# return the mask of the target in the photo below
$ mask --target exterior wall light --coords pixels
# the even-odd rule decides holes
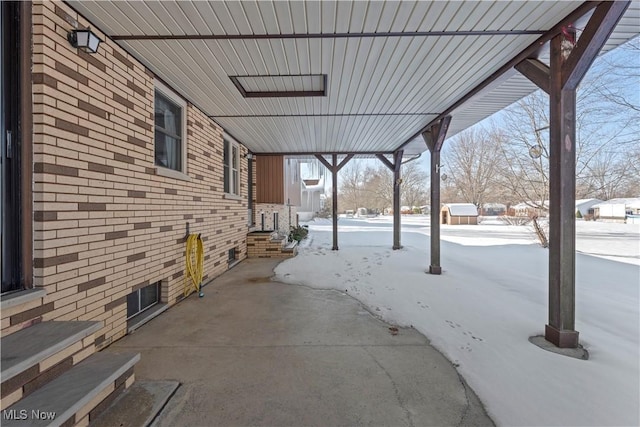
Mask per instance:
[[[543,148],[539,145],[534,145],[529,148],[529,154],[532,159],[536,159],[540,158],[543,152]]]
[[[90,28],[85,29],[78,29],[70,31],[67,36],[68,40],[73,47],[81,49],[88,53],[96,53],[99,45],[102,41],[96,34],[92,32]]]

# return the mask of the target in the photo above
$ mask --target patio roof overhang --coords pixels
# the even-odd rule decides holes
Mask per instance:
[[[68,1],[71,5],[155,73],[255,153],[311,154],[316,153],[351,153],[362,155],[392,153],[403,147],[404,156],[413,156],[427,150],[421,133],[447,114],[452,116],[447,136],[452,136],[537,89],[535,85],[512,67],[530,56],[549,63],[544,43],[571,23],[580,30],[580,24],[599,2],[565,1],[308,1],[161,1]],[[640,2],[633,1],[603,49],[607,51],[639,34]]]

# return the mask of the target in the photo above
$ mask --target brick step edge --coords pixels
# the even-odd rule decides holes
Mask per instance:
[[[86,425],[92,417],[92,411],[109,405],[101,405],[105,398],[112,402],[112,396],[130,386],[134,380],[133,368],[140,358],[140,354],[122,353],[110,353],[95,353],[62,375],[5,410],[1,414],[3,427],[22,426],[49,426],[54,427],[75,425],[80,423]]]

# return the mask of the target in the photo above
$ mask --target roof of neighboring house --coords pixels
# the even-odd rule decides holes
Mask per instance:
[[[575,204],[577,209],[587,209],[592,207],[597,204],[602,202],[602,200],[593,198],[591,199],[582,199],[576,200]]]
[[[445,204],[444,207],[448,208],[450,215],[455,216],[478,216],[478,212],[477,208],[474,204],[468,203],[452,203],[450,204]]]
[[[640,198],[616,198],[605,201],[599,203],[592,206],[594,207],[599,207],[605,205],[615,205],[613,204],[621,205],[625,205],[626,208],[631,208],[636,209],[640,208]]]
[[[506,209],[506,205],[499,203],[487,203],[483,204],[483,209]]]
[[[318,179],[306,179],[302,181],[304,181],[305,185],[316,185],[318,184],[320,180]]]

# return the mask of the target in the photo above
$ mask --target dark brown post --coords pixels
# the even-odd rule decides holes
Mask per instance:
[[[338,196],[338,169],[335,167],[337,163],[337,155],[333,153],[332,158],[332,214],[333,236],[333,243],[332,250],[338,250]]]
[[[549,158],[550,174],[549,229],[549,322],[545,327],[545,339],[561,348],[578,348],[579,333],[575,329],[575,218],[576,108],[576,88],[629,5],[630,1],[602,2],[598,5],[581,35],[577,44],[564,35],[570,31],[563,31],[551,40],[550,55],[550,65],[548,69],[535,59],[530,59],[518,64],[516,69],[550,94],[550,153]],[[545,75],[549,75],[548,88]]]
[[[430,218],[430,259],[429,273],[439,275],[442,271],[440,263],[440,152],[451,120],[451,116],[446,116],[428,130],[422,134],[431,154],[430,181],[430,203],[431,207]]]
[[[394,153],[394,182],[393,205],[393,250],[402,249],[401,242],[401,199],[400,201],[402,179],[401,178],[401,168],[402,164],[403,150],[399,150]]]
[[[399,150],[394,153],[394,162],[390,162],[384,154],[377,154],[376,157],[387,167],[393,172],[394,176],[393,191],[394,191],[393,208],[393,248],[394,250],[402,248],[401,243],[401,226],[400,203],[400,193],[401,177],[400,175],[403,150]]]
[[[330,164],[321,154],[316,154],[316,158],[332,173],[332,213],[333,235],[333,243],[332,250],[338,250],[338,212],[337,208],[338,200],[338,171],[343,168],[353,156],[353,154],[347,155],[338,165],[337,160],[337,154],[332,154],[332,161]]]
[[[574,330],[575,326],[575,170],[575,90],[562,90],[562,65],[564,61],[562,47],[564,36],[560,35],[551,40],[550,118],[550,153],[549,157],[550,179],[549,219],[549,323],[545,329],[545,338],[559,347],[575,348],[578,344],[578,332]]]

